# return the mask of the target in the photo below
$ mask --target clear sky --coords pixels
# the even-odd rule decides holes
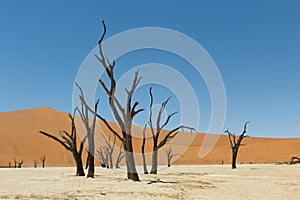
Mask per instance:
[[[250,119],[249,134],[254,136],[269,137],[300,137],[300,97],[299,86],[300,64],[300,2],[295,0],[283,1],[195,1],[162,1],[158,0],[146,1],[137,0],[133,1],[38,1],[28,0],[24,1],[2,0],[0,4],[0,112],[47,106],[60,110],[70,112],[72,108],[72,90],[75,77],[80,64],[86,56],[95,46],[101,30],[100,19],[104,17],[108,26],[107,37],[128,29],[151,26],[156,27],[163,27],[179,31],[193,38],[203,46],[216,63],[222,76],[225,86],[227,98],[227,112],[224,130],[228,128],[239,133],[243,124]],[[208,121],[209,117],[204,110],[204,122]],[[157,53],[149,52],[150,56]]]

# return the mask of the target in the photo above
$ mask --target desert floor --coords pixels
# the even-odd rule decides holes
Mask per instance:
[[[231,170],[229,165],[214,165],[174,166],[160,170],[158,175],[148,175],[140,174],[141,182],[135,182],[126,180],[126,174],[121,170],[113,170],[96,168],[96,175],[94,179],[74,176],[74,168],[69,167],[63,168],[44,168],[0,169],[0,199],[299,199],[300,193],[300,165],[285,165],[260,164],[244,165],[238,165],[237,170]]]

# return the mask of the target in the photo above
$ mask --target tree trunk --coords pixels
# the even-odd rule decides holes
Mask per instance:
[[[144,174],[148,174],[147,166],[146,161],[144,149],[145,147],[145,143],[146,139],[144,135],[143,139],[142,148],[142,154],[143,164]]]
[[[143,160],[143,164],[144,174],[148,174],[147,166],[146,161],[145,155],[143,151],[142,156]]]
[[[232,147],[232,169],[236,169],[236,162],[238,150],[234,147]]]
[[[126,141],[124,145],[125,155],[127,170],[127,178],[136,181],[140,181],[139,178],[138,174],[136,170],[135,162],[133,152],[132,139],[131,135],[127,134]]]
[[[112,154],[111,152],[109,156],[110,164],[110,168],[113,169],[113,163]]]
[[[119,164],[121,160],[121,158],[120,160],[118,156],[115,166],[115,168],[118,169],[120,168]]]
[[[75,160],[76,164],[76,176],[85,176],[85,173],[84,172],[82,160],[78,154],[74,153],[73,152],[73,156]]]
[[[117,158],[115,167],[116,169],[120,168],[119,165],[123,157],[121,148],[123,147],[123,143],[120,148],[119,154]]]
[[[171,158],[168,158],[168,167],[172,166],[171,165]]]
[[[87,178],[92,177],[90,178],[94,178],[94,157],[89,151],[88,153],[88,171]]]
[[[95,135],[91,133],[87,133],[89,134],[88,137],[88,144],[89,142],[88,151],[88,172],[87,177],[95,178],[94,177],[94,140],[93,135]]]
[[[158,160],[158,153],[157,148],[154,147],[153,149],[152,158],[152,168],[150,174],[157,174],[157,170],[158,162],[157,164]]]

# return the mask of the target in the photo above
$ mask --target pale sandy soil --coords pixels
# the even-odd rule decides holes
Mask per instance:
[[[13,169],[0,169],[0,199],[299,199],[300,193],[300,165],[254,165],[239,165],[237,170],[231,170],[229,165],[179,166],[173,166],[160,171],[158,175],[146,175],[140,174],[141,182],[135,182],[127,180],[125,173],[121,170],[112,170],[97,168],[95,179],[74,176],[74,168],[55,168],[35,169],[31,168]]]

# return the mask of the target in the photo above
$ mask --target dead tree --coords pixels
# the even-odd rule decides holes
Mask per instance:
[[[145,155],[145,147],[146,137],[145,133],[147,125],[145,125],[143,131],[143,139],[141,148],[142,154],[143,164],[144,174],[148,174],[147,165]]]
[[[97,115],[104,123],[107,127],[123,144],[126,162],[127,172],[127,178],[135,181],[139,181],[139,177],[136,169],[134,156],[133,152],[132,137],[132,124],[134,117],[145,109],[140,109],[136,110],[139,103],[138,102],[132,103],[132,97],[141,79],[138,74],[138,70],[135,74],[131,87],[128,91],[126,88],[127,96],[127,101],[125,107],[122,106],[119,100],[115,95],[116,87],[116,83],[114,75],[114,71],[115,63],[114,61],[111,63],[108,58],[105,58],[102,47],[102,42],[105,36],[106,32],[106,28],[103,18],[102,23],[104,30],[102,36],[98,42],[100,57],[95,55],[98,60],[104,68],[107,76],[108,76],[110,84],[109,88],[100,78],[99,82],[109,98],[110,107],[120,129],[122,133],[119,133],[111,127],[105,119],[99,115]]]
[[[19,168],[21,168],[23,163],[23,160],[19,160],[21,161],[18,161],[17,166]]]
[[[195,129],[190,127],[184,126],[182,125],[175,128],[170,131],[159,141],[161,131],[166,127],[170,120],[177,112],[175,112],[171,114],[169,114],[167,118],[163,124],[161,124],[162,116],[163,113],[168,102],[170,98],[170,97],[165,101],[162,103],[159,111],[157,117],[156,126],[156,130],[154,130],[153,122],[152,120],[153,110],[152,112],[153,103],[152,86],[149,91],[150,95],[150,109],[149,124],[152,135],[153,141],[152,163],[152,166],[150,174],[157,174],[158,158],[158,150],[165,145],[168,141],[172,139],[178,134],[180,129],[188,129],[192,131],[195,131]]]
[[[14,155],[14,168],[21,168],[23,163],[23,160],[21,160],[17,161]]]
[[[106,151],[106,155],[108,156],[109,165],[112,170],[113,166],[113,153],[116,141],[116,137],[114,134],[114,139],[112,143],[111,143],[110,139],[110,135],[108,139],[104,136],[103,136],[106,144],[106,148],[107,146],[105,153]]]
[[[298,157],[293,156],[292,158],[291,156],[291,164],[295,164],[300,163],[300,158]]]
[[[246,144],[241,144],[242,140],[246,137],[250,137],[247,135],[245,135],[247,131],[246,129],[249,122],[249,121],[245,123],[243,132],[237,137],[235,134],[236,133],[232,133],[228,130],[227,130],[224,132],[228,134],[228,136],[232,151],[232,169],[236,169],[236,162],[238,151],[240,146],[244,146]]]
[[[80,91],[80,95],[79,96],[81,103],[81,110],[78,109],[81,119],[85,126],[88,142],[88,151],[87,162],[86,167],[88,167],[88,172],[87,177],[95,178],[94,177],[95,166],[94,159],[95,149],[94,138],[97,119],[97,111],[99,102],[99,98],[96,102],[94,106],[94,110],[91,110],[91,109],[86,102],[84,96],[83,91],[80,86],[76,83],[76,85]],[[90,113],[94,116],[92,116],[92,121],[89,117],[89,113]]]
[[[110,135],[107,139],[106,136],[102,135],[106,144],[106,146],[99,147],[99,149],[97,151],[98,157],[100,161],[102,167],[110,168],[113,169],[113,154],[116,141],[116,137],[114,134],[114,139],[111,144]]]
[[[116,161],[115,167],[116,169],[120,168],[119,165],[122,159],[124,158],[124,154],[122,150],[122,144],[121,144],[118,155]]]
[[[41,165],[42,163],[42,168],[46,167],[45,166],[45,164],[46,156],[44,154],[41,158],[40,156]]]
[[[101,146],[103,147],[99,147],[98,151],[97,149],[97,154],[100,161],[101,166],[104,168],[109,168],[110,166],[109,161],[110,151],[108,147],[106,146]]]
[[[9,160],[8,164],[8,168],[11,168],[11,162]]]
[[[38,161],[36,160],[32,161],[34,162],[34,168],[37,168],[38,164]]]
[[[15,156],[14,157],[14,168],[17,168],[17,162]]]
[[[176,156],[182,156],[179,154],[174,154],[171,148],[170,146],[170,148],[166,150],[165,149],[167,158],[168,166],[169,167],[171,167],[171,162],[173,157],[174,158]]]
[[[96,152],[97,153],[100,164],[101,167],[106,168],[107,166],[107,162],[105,154],[103,147],[99,147],[98,151],[97,149]]]
[[[70,113],[68,115],[71,120],[71,125],[72,129],[71,130],[71,134],[65,131],[60,131],[60,133],[59,133],[62,139],[62,140],[53,135],[43,131],[38,131],[42,134],[52,139],[60,144],[67,150],[71,152],[76,163],[76,176],[85,176],[84,169],[83,170],[82,154],[83,150],[85,141],[87,137],[86,135],[80,142],[79,149],[78,151],[77,146],[77,137],[78,139],[77,132],[75,127],[75,123],[74,118],[76,113],[77,107],[74,111],[73,117]]]
[[[109,169],[109,156],[110,152],[109,154],[109,149],[106,145],[104,148],[103,146],[103,150],[105,157],[106,168]]]

